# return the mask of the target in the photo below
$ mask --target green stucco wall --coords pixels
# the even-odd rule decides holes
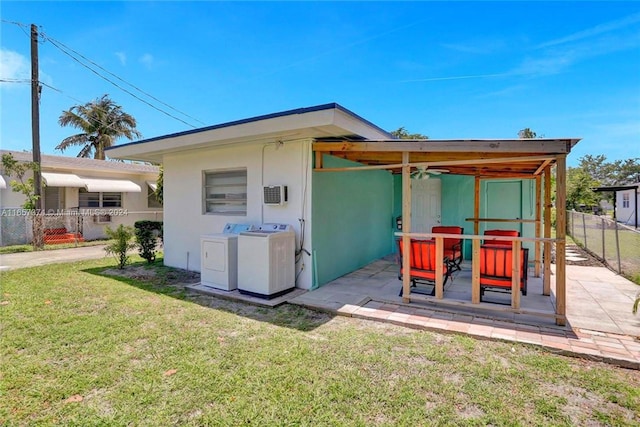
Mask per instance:
[[[314,172],[312,191],[312,231],[314,266],[314,286],[320,286],[345,274],[362,267],[373,261],[393,252],[392,241],[389,237],[392,229],[394,208],[394,179],[388,171],[359,171],[357,172]],[[359,165],[352,162],[325,155],[322,160],[325,167],[341,167]]]
[[[474,217],[474,195],[475,179],[471,176],[450,175],[444,174],[437,177],[442,181],[441,196],[441,203],[442,225],[463,226],[465,234],[473,234],[473,223],[465,219]],[[520,204],[522,219],[535,219],[535,180],[503,180],[507,182],[517,182],[521,184],[521,198],[501,197],[502,202],[510,204]],[[402,175],[394,175],[394,218],[402,214]],[[487,187],[487,180],[482,180],[480,189],[481,194],[480,217],[486,217],[488,194],[492,186]],[[534,224],[522,224],[522,235],[531,237],[535,235]],[[495,228],[519,228],[518,224],[500,223],[494,223],[489,226]],[[466,240],[464,249],[465,259],[471,259],[471,240]],[[486,223],[480,223],[480,233],[482,234],[487,227]],[[531,243],[525,243],[524,246],[532,248]]]

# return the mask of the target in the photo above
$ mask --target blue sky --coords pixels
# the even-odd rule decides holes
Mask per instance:
[[[296,108],[336,102],[387,130],[403,127],[433,138],[516,138],[518,130],[527,127],[546,137],[583,137],[567,160],[572,166],[585,154],[604,154],[610,160],[640,157],[640,2],[313,2],[22,2],[2,1],[0,79],[13,81],[1,83],[0,137],[2,149],[31,150],[30,85],[20,81],[30,78],[30,45],[28,24],[37,24],[46,37],[39,46],[40,79],[44,84],[41,101],[41,152],[60,155],[53,147],[77,130],[57,125],[61,111],[107,94],[138,120],[138,128],[145,138]],[[64,45],[157,99],[151,98],[103,72],[106,76],[154,106],[180,119],[172,118],[100,78],[58,49],[51,40]],[[74,156],[80,150],[70,149],[63,154]]]

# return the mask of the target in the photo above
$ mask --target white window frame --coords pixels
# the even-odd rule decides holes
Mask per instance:
[[[81,208],[122,208],[122,193],[118,192],[89,192],[80,187],[78,197],[78,206]],[[97,194],[97,206],[90,203],[83,204],[81,194],[85,194],[89,197],[93,196],[94,201]],[[112,196],[114,201],[112,203],[111,201]]]
[[[630,206],[630,194],[628,193],[622,193],[622,202],[623,208],[629,208]]]
[[[202,213],[206,215],[214,215],[247,216],[247,168],[236,168],[235,169],[213,170],[202,171]]]
[[[147,208],[151,208],[162,209],[164,204],[160,202],[157,197],[154,190],[149,186],[147,184]]]

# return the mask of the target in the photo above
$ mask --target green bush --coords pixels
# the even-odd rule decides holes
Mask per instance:
[[[129,260],[128,251],[134,249],[137,245],[132,241],[134,234],[134,228],[120,224],[117,229],[113,230],[108,226],[105,227],[105,232],[111,241],[105,248],[106,253],[113,256],[117,260],[119,269],[123,269]]]
[[[136,240],[139,252],[139,255],[149,263],[155,262],[155,248],[156,250],[158,236],[163,234],[162,233],[163,222],[159,221],[141,220],[134,223]]]

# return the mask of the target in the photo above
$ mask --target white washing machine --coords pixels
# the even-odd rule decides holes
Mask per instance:
[[[253,225],[227,223],[221,233],[205,235],[201,236],[201,284],[207,286],[228,291],[235,290],[237,287],[238,256],[237,251],[239,233],[245,231],[253,229]]]
[[[241,293],[268,299],[279,296],[295,288],[295,233],[291,225],[283,224],[264,224],[253,230],[241,232],[238,238],[238,289]]]

